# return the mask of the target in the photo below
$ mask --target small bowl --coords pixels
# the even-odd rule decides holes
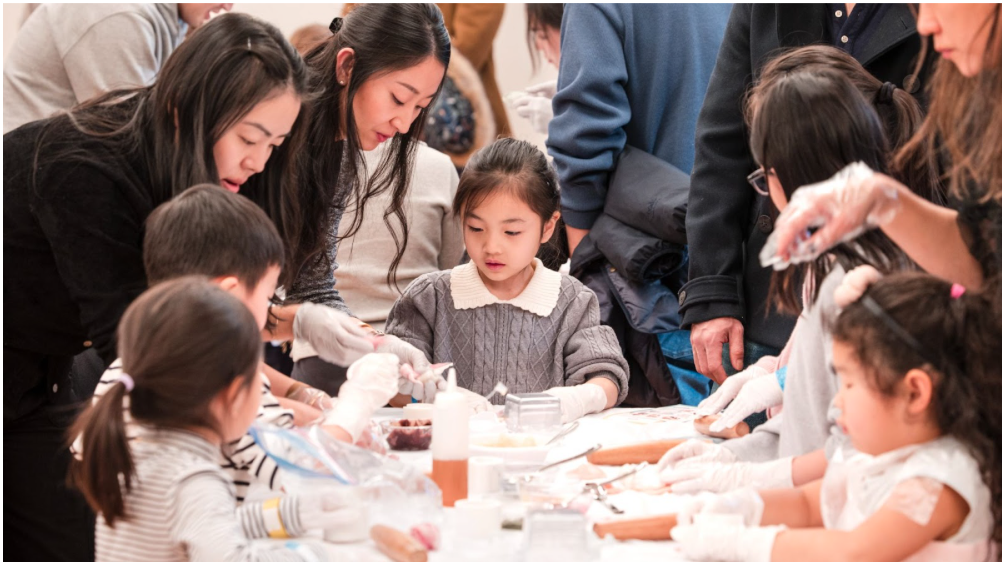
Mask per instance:
[[[499,457],[508,465],[531,466],[541,466],[545,461],[550,448],[543,445],[546,440],[539,436],[528,434],[494,433],[476,435],[470,436],[470,455]]]
[[[432,420],[406,420],[395,420],[384,422],[382,426],[386,434],[387,443],[392,450],[399,451],[420,451],[427,450],[430,446],[432,435]]]

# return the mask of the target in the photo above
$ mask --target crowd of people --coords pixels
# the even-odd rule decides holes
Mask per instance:
[[[307,541],[270,549],[254,539],[295,536],[342,525],[362,508],[346,494],[286,494],[284,472],[248,433],[253,422],[287,428],[317,424],[338,441],[359,443],[377,408],[432,401],[447,384],[433,364],[452,363],[471,413],[502,402],[485,398],[500,383],[515,393],[545,392],[559,399],[563,423],[614,407],[696,406],[722,429],[747,421],[755,431],[721,444],[692,439],[665,454],[657,468],[661,482],[684,495],[673,536],[687,556],[698,560],[906,559],[1002,560],[1002,363],[1002,7],[998,4],[526,4],[526,35],[534,61],[558,67],[558,80],[501,95],[493,46],[505,5],[357,4],[287,39],[274,25],[219,4],[41,4],[27,17],[4,64],[4,348],[5,532],[12,557],[34,560],[323,560],[329,554]],[[506,108],[546,136],[545,149],[513,137]],[[262,503],[247,496],[258,485],[278,495]]]

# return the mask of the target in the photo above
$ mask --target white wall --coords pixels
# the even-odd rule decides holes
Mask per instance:
[[[556,70],[543,60],[537,73],[533,76],[530,58],[525,39],[526,26],[525,19],[525,5],[521,3],[506,4],[505,14],[494,44],[494,56],[498,82],[503,95],[509,91],[522,89],[529,85],[556,77]],[[328,24],[335,15],[340,14],[343,4],[339,3],[308,4],[304,3],[238,3],[233,10],[249,13],[274,24],[287,36],[301,26],[312,23]],[[3,41],[5,58],[23,20],[27,4],[5,4],[3,6]],[[508,115],[516,137],[531,140],[542,146],[543,135],[535,133],[526,121],[513,114]]]

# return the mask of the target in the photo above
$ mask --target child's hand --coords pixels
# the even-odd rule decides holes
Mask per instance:
[[[461,387],[457,387],[457,390],[465,397],[471,415],[482,412],[489,411],[491,408],[491,404],[487,399],[479,394]]]
[[[670,486],[673,493],[693,493],[705,491],[716,492],[726,492],[746,487],[753,487],[757,489],[793,488],[792,471],[792,456],[776,460],[762,463],[746,462],[736,462],[725,464],[683,464],[674,468],[666,468],[660,472],[661,481]]]
[[[320,493],[296,496],[299,502],[299,513],[302,527],[307,530],[326,530],[357,526],[356,522],[365,515],[360,510],[361,504],[355,494],[328,491]]]
[[[586,383],[574,386],[556,387],[547,390],[544,392],[560,398],[561,418],[561,423],[568,423],[589,414],[603,411],[606,407],[607,399],[605,392],[599,385]]]
[[[743,371],[727,378],[714,393],[705,399],[698,405],[697,414],[703,416],[718,414],[736,397],[745,385],[754,379],[772,374],[766,370],[753,364]]]
[[[771,558],[771,554],[776,535],[785,529],[785,526],[748,527],[723,523],[711,516],[691,525],[676,525],[671,532],[672,538],[680,544],[682,552],[687,558],[697,560],[709,560],[731,562],[768,562]]]
[[[688,499],[682,505],[678,512],[678,525],[692,525],[697,515],[710,514],[728,514],[741,516],[741,524],[748,526],[759,526],[764,510],[764,502],[758,493],[750,489],[743,489],[723,494],[702,493]]]
[[[659,461],[657,467],[659,472],[669,469],[713,463],[729,463],[736,462],[737,458],[731,451],[719,445],[700,439],[691,439],[668,451]]]
[[[353,440],[357,440],[361,432],[369,421],[375,410],[383,406],[397,394],[397,381],[399,377],[399,360],[395,355],[374,353],[365,356],[351,365],[347,372],[347,381],[341,386],[335,407],[326,417],[323,425],[337,425],[349,433]]]
[[[709,428],[711,432],[721,432],[733,427],[751,415],[783,403],[783,391],[775,374],[769,373],[765,376],[757,377],[743,385],[733,400],[716,421]]]

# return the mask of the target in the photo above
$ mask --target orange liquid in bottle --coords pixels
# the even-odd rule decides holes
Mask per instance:
[[[468,490],[468,460],[441,460],[433,459],[431,478],[442,491],[443,507],[453,507],[456,501],[467,498]]]

